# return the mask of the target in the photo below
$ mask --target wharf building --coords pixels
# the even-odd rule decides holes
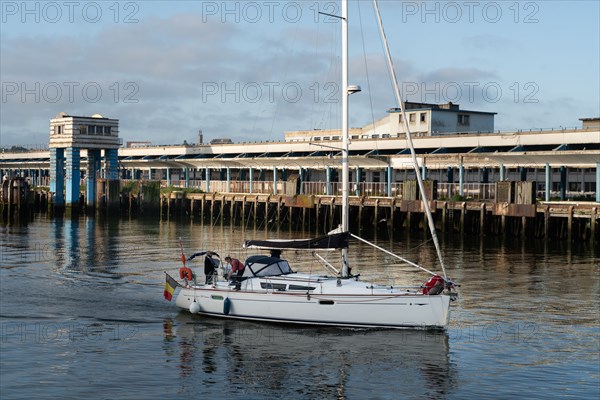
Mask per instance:
[[[129,180],[160,180],[163,186],[196,188],[207,193],[248,193],[326,195],[340,195],[341,139],[339,130],[313,130],[286,132],[282,141],[270,142],[231,143],[227,140],[189,145],[119,147],[122,143],[118,136],[118,120],[100,116],[76,117],[61,114],[51,120],[50,151],[4,152],[0,155],[1,174],[6,177],[23,176],[36,185],[49,185],[58,198],[61,189],[60,171],[66,171],[66,204],[78,202],[76,181],[86,186],[88,202],[94,200],[94,178]],[[600,118],[581,118],[580,126],[571,128],[521,130],[510,132],[494,131],[494,113],[462,110],[457,104],[407,103],[405,108],[419,162],[419,174],[436,184],[437,198],[451,198],[458,195],[468,198],[496,201],[495,183],[502,181],[528,181],[533,183],[534,196],[546,201],[553,199],[588,198],[600,203]],[[406,123],[398,109],[391,109],[385,117],[364,127],[351,129],[350,157],[351,181],[350,194],[357,196],[401,197],[404,193],[403,184],[416,178],[403,129]],[[100,160],[104,160],[104,169],[100,168]]]

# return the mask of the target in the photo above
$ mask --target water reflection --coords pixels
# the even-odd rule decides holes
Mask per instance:
[[[123,276],[115,271],[117,269],[122,250],[126,247],[119,245],[119,221],[115,219],[101,220],[86,217],[80,218],[56,218],[51,221],[52,228],[49,242],[53,251],[54,267],[58,272],[72,276],[77,273],[83,273],[87,276],[96,276],[102,278],[118,279]]]
[[[346,398],[346,393],[370,398],[379,385],[385,385],[386,393],[419,395],[425,398],[443,396],[452,392],[456,379],[456,371],[449,359],[448,336],[442,333],[410,331],[330,329],[272,325],[230,320],[208,319],[180,312],[174,320],[166,319],[163,324],[164,332],[163,346],[169,363],[175,362],[179,371],[181,392],[191,391],[197,384],[206,387],[219,381],[222,395],[229,391],[250,397],[278,393],[286,394],[295,393],[304,397]]]

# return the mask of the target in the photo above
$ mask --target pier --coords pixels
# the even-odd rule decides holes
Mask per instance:
[[[574,241],[594,242],[598,240],[599,204],[592,202],[541,202],[537,204],[520,204],[486,201],[463,201],[431,200],[431,204],[438,231],[473,235],[508,236],[527,238],[541,238]],[[335,229],[339,225],[341,197],[322,195],[299,195],[295,196],[260,194],[228,193],[196,193],[174,192],[161,197],[161,218],[186,218],[206,224],[223,224],[248,228],[286,229],[322,233]],[[353,229],[374,229],[426,231],[423,206],[421,200],[404,200],[400,198],[356,196],[350,196],[350,218]]]
[[[59,212],[64,208],[70,213],[119,213],[123,215],[155,215],[164,218],[187,218],[207,223],[278,229],[304,230],[322,233],[338,226],[342,190],[339,175],[341,160],[338,130],[286,132],[284,142],[224,143],[164,146],[120,147],[122,141],[118,136],[118,120],[96,115],[89,117],[74,117],[61,113],[51,120],[50,149],[46,151],[17,151],[0,153],[0,171],[3,181],[0,203],[3,214],[23,208]],[[415,139],[420,175],[425,181],[439,231],[479,235],[500,235],[597,242],[599,237],[600,181],[600,124],[597,118],[585,119],[581,128],[502,132],[446,132],[442,135],[429,131]],[[415,182],[416,174],[406,150],[406,139],[402,132],[381,134],[372,126],[351,129],[349,194],[353,229],[423,230],[423,210]],[[397,116],[392,112],[377,124],[396,132]]]

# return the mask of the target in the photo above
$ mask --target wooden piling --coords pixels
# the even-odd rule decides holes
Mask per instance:
[[[485,236],[485,225],[486,211],[486,207],[485,203],[481,203],[480,216],[480,226],[479,228],[480,232],[480,236]]]
[[[572,241],[572,237],[573,217],[573,211],[574,207],[569,205],[568,209],[567,224],[567,239],[570,244]]]
[[[591,233],[590,238],[592,245],[594,245],[596,238],[596,226],[597,208],[593,207],[591,212],[590,221],[590,225]]]
[[[460,233],[463,234],[465,233],[465,223],[466,211],[467,207],[466,202],[462,202],[461,206],[460,225]]]
[[[269,208],[270,196],[267,196],[265,203],[265,228],[268,229],[269,215]]]

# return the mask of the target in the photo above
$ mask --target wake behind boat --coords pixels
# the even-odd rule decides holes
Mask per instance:
[[[287,261],[281,258],[259,255],[250,257],[246,260],[243,275],[237,278],[235,284],[207,279],[204,285],[192,284],[193,273],[186,267],[182,249],[183,268],[179,275],[185,282],[181,285],[167,274],[165,297],[170,300],[177,286],[182,286],[176,300],[178,306],[191,312],[221,317],[262,321],[346,327],[406,328],[427,329],[446,329],[449,322],[451,300],[455,296],[453,283],[447,279],[433,220],[424,188],[409,127],[376,1],[374,3],[385,48],[398,106],[402,113],[405,129],[424,209],[443,274],[438,275],[418,265],[349,233],[349,166],[348,103],[349,95],[360,91],[360,86],[348,85],[348,0],[342,0],[341,14],[342,38],[342,85],[344,89],[342,97],[342,166],[342,217],[339,231],[320,238],[288,241],[277,240],[247,241],[244,247],[273,250],[278,254],[287,249],[310,251],[330,269],[335,272],[335,276],[306,274],[294,272]],[[352,275],[348,260],[348,244],[350,236],[362,241],[433,275],[424,285],[415,287],[387,287],[360,281],[358,276]],[[316,253],[317,250],[337,250],[341,252],[341,267],[337,269]]]

